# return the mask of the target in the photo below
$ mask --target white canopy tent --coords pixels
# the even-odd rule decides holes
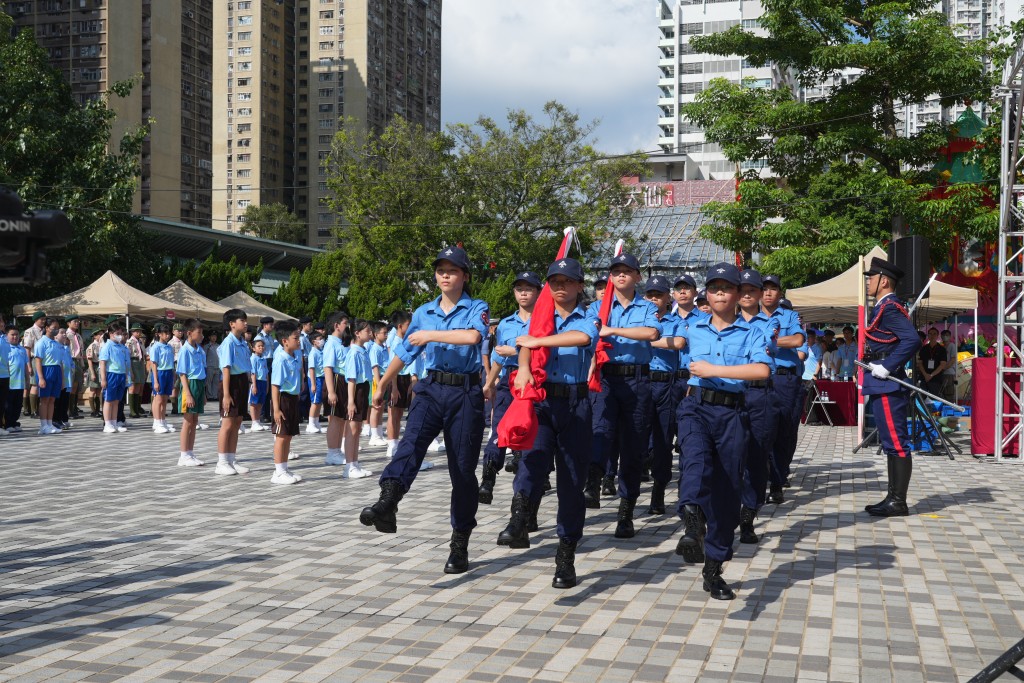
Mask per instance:
[[[222,322],[224,314],[229,308],[202,295],[180,280],[178,280],[161,291],[155,293],[154,296],[171,302],[188,311],[188,315],[207,322]]]
[[[259,321],[250,319],[266,316],[273,317],[275,321],[286,320],[296,321],[296,319],[272,308],[268,307],[244,292],[240,291],[232,295],[218,301],[217,303],[228,308],[238,308],[246,312],[250,325]]]
[[[169,312],[174,317],[187,317],[191,314],[189,309],[136,289],[109,270],[90,285],[66,294],[43,301],[14,306],[14,314],[20,316],[29,315],[36,311],[44,311],[48,316],[59,317],[78,315],[83,317],[100,318],[112,315],[147,318],[167,318]]]

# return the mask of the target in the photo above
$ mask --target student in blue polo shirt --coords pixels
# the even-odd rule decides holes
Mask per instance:
[[[290,472],[288,462],[291,458],[290,447],[292,438],[299,434],[299,396],[302,379],[302,360],[298,327],[290,321],[280,321],[274,326],[278,344],[271,367],[271,396],[274,418],[272,430],[275,436],[274,449],[275,470],[270,483],[281,485],[295,484],[303,479],[300,475]]]
[[[266,363],[269,373],[272,369],[272,364],[275,351],[279,344],[275,338],[274,327],[274,318],[270,316],[264,316],[260,318],[260,331],[254,335],[253,340],[259,339],[263,341],[264,345],[262,356]],[[261,421],[266,424],[272,423],[271,415],[270,400],[264,402],[261,414]]]
[[[5,409],[4,427],[8,432],[15,433],[22,431],[18,421],[21,412],[24,395],[28,387],[29,377],[31,373],[28,350],[19,343],[20,336],[17,327],[9,324],[6,329],[6,340],[8,344],[8,354],[6,358],[0,360],[8,366],[10,379],[9,392]]]
[[[471,270],[468,258],[462,247],[450,247],[441,251],[433,263],[435,280],[442,294],[415,311],[410,327],[381,382],[381,388],[374,400],[375,405],[382,406],[383,396],[401,370],[421,355],[425,356],[426,377],[417,384],[417,397],[411,406],[404,435],[394,456],[381,475],[381,495],[377,503],[363,509],[359,521],[384,533],[395,533],[397,505],[414,481],[429,446],[435,437],[443,432],[450,478],[453,486],[450,516],[453,530],[445,573],[463,573],[469,569],[468,544],[471,531],[475,527],[479,498],[476,474],[484,428],[483,397],[480,374],[482,365],[481,344],[488,331],[489,315],[487,302],[470,298],[467,290]]]
[[[126,427],[119,425],[117,420],[119,406],[131,381],[130,372],[130,352],[125,344],[126,332],[122,322],[116,320],[107,325],[108,337],[99,352],[100,380],[103,398],[104,433],[116,433],[128,431]]]
[[[171,329],[167,323],[157,323],[153,329],[155,340],[148,349],[149,361],[149,373],[151,378],[152,396],[153,431],[160,434],[169,433],[171,430],[166,422],[166,415],[167,403],[174,387],[174,352],[167,342],[171,337]]]
[[[386,341],[388,334],[387,324],[375,321],[372,325],[372,339],[367,345],[371,368],[373,375],[371,383],[371,396],[378,391],[379,381],[386,371],[389,360],[389,353]],[[381,416],[382,410],[377,410],[371,407],[369,419],[370,438],[368,445],[372,447],[379,446],[388,446],[381,424]]]
[[[229,309],[224,315],[223,322],[227,332],[217,351],[221,390],[221,423],[218,435],[218,461],[214,474],[223,475],[245,474],[249,472],[249,468],[237,462],[237,447],[238,437],[249,402],[250,392],[250,374],[252,370],[249,346],[244,337],[247,326],[247,314],[240,309]]]
[[[39,398],[40,434],[45,435],[61,433],[52,423],[55,402],[63,388],[61,365],[62,353],[61,345],[55,340],[59,327],[58,320],[51,318],[45,318],[43,333],[33,348],[34,366]]]
[[[0,312],[0,435],[5,435],[9,432],[6,426],[6,411],[10,387],[10,371],[9,367],[10,345],[7,336],[7,328],[3,314]]]
[[[662,330],[655,305],[643,298],[636,289],[641,277],[639,262],[634,255],[623,253],[613,259],[610,265],[612,288],[603,295],[614,297],[608,322],[600,331],[600,336],[611,343],[607,363],[601,368],[601,392],[596,394],[593,403],[593,458],[586,490],[588,508],[598,508],[600,482],[613,442],[632,446],[620,450],[618,492],[620,499],[615,538],[632,538],[635,534],[632,517],[639,493],[644,459],[650,438],[652,403],[650,378],[651,342],[659,340]],[[599,307],[592,306],[587,313],[592,321],[599,320]]]
[[[206,354],[202,347],[203,337],[202,323],[195,319],[190,319],[184,324],[185,338],[176,362],[176,372],[180,380],[179,409],[184,418],[180,437],[180,452],[192,457],[186,462],[179,457],[179,466],[200,466],[204,462],[194,457],[195,436],[199,418],[205,406],[206,366]]]
[[[310,407],[308,415],[308,424],[305,430],[307,434],[317,434],[324,433],[327,429],[320,426],[320,415],[322,407],[324,394],[324,369],[323,358],[324,334],[320,332],[314,332],[309,336],[312,347],[307,359],[307,367],[308,391],[310,402]]]
[[[767,380],[771,374],[772,360],[767,352],[769,343],[765,336],[735,313],[739,298],[740,272],[732,264],[720,263],[708,270],[706,290],[712,317],[689,325],[687,341],[691,357],[688,393],[678,408],[679,438],[681,448],[679,513],[684,522],[684,532],[675,551],[690,562],[704,561],[703,587],[714,599],[731,599],[736,596],[722,577],[722,564],[731,559],[735,528],[738,524],[744,480],[745,462],[749,451],[750,425],[744,401],[745,382]],[[708,495],[695,498],[689,494],[694,490],[706,491]],[[691,477],[699,478],[699,487],[683,481]]]
[[[324,384],[327,394],[324,410],[328,417],[326,441],[327,449],[325,463],[329,465],[345,465],[345,460],[342,450],[347,412],[348,389],[345,379],[345,359],[348,351],[341,341],[349,325],[349,315],[340,311],[334,311],[327,317],[327,328],[328,334],[323,349]]]
[[[346,356],[345,369],[347,399],[346,406],[346,430],[344,438],[345,464],[342,477],[352,479],[363,478],[372,475],[371,471],[362,469],[358,461],[359,443],[363,424],[369,413],[369,400],[372,372],[369,355],[365,345],[370,342],[372,331],[371,322],[358,318],[352,325],[353,339]]]

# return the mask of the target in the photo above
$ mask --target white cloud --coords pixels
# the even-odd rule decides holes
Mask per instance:
[[[442,18],[442,116],[445,123],[470,122],[483,114],[502,121],[508,109],[523,109],[536,116],[548,100],[557,100],[578,113],[584,121],[601,119],[596,133],[600,150],[613,153],[657,148],[657,22],[653,0],[444,0]]]

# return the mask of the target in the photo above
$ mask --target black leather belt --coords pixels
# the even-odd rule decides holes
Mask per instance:
[[[570,384],[545,382],[543,385],[547,397],[552,398],[567,398],[571,397],[574,388],[578,395],[586,395],[589,389],[587,383]]]
[[[746,384],[747,388],[769,388],[770,386],[769,380],[758,380],[756,381],[747,381]]]
[[[651,381],[662,382],[668,382],[673,380],[675,375],[671,372],[665,371],[650,371],[650,377]]]
[[[796,368],[788,367],[776,367],[776,374],[781,376],[786,375],[796,375],[797,373]]]
[[[744,406],[744,397],[742,393],[714,390],[697,387],[691,387],[688,391],[687,396],[693,396],[700,402],[704,404],[737,408]]]
[[[635,364],[613,364],[609,363],[604,365],[601,369],[602,374],[606,376],[618,376],[625,377],[634,376],[639,373],[642,376],[648,376],[650,373],[649,365]]]
[[[443,385],[456,386],[479,384],[480,380],[480,376],[479,372],[461,374],[432,370],[427,374],[433,381]]]
[[[681,369],[676,371],[675,375],[677,379],[688,380],[691,376],[691,372],[687,369]]]
[[[883,360],[891,354],[888,352],[871,352],[869,351],[861,361],[867,363]]]

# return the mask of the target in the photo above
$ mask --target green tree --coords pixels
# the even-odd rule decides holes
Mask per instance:
[[[978,202],[984,187],[960,187],[953,198],[930,202],[921,201],[938,180],[930,170],[949,133],[949,126],[935,122],[912,134],[904,134],[899,120],[903,102],[921,102],[934,94],[943,106],[989,99],[996,75],[984,72],[985,59],[992,56],[992,44],[960,40],[931,0],[896,2],[862,2],[858,0],[762,0],[765,12],[759,21],[767,35],[759,36],[740,27],[690,40],[695,51],[739,56],[754,66],[772,65],[795,78],[797,85],[815,86],[833,79],[838,83],[825,98],[800,102],[788,88],[765,90],[717,79],[680,113],[705,129],[709,141],[718,143],[730,161],[763,160],[785,181],[762,181],[750,176],[740,185],[741,202],[731,207],[708,205],[713,221],[703,234],[743,253],[761,252],[765,271],[795,273],[794,281],[830,275],[848,266],[866,246],[913,232],[930,237],[935,253],[945,253],[954,225],[979,237],[991,237],[997,227],[995,215]]]
[[[108,98],[128,95],[132,83],[116,83],[104,97],[84,105],[77,103],[61,73],[49,65],[46,53],[38,45],[30,28],[11,38],[11,18],[0,11],[0,121],[0,183],[19,193],[28,209],[59,209],[66,212],[75,230],[69,246],[48,253],[49,284],[41,287],[0,286],[0,308],[69,291],[88,284],[109,268],[136,285],[150,280],[160,256],[153,253],[132,210],[132,201],[140,171],[140,147],[148,131],[143,126],[130,131],[119,141],[110,140],[115,113],[107,106]]]
[[[307,226],[294,213],[290,212],[284,204],[277,203],[262,205],[249,205],[246,209],[240,229],[241,233],[248,234],[261,238],[291,243],[305,243],[307,235]]]
[[[347,255],[337,249],[313,257],[310,267],[301,271],[293,268],[288,282],[281,286],[268,302],[271,307],[297,317],[308,315],[324,322],[329,313],[336,310],[346,310],[346,302],[341,293],[342,286],[346,273]]]
[[[238,263],[237,257],[233,256],[227,261],[220,259],[219,250],[215,249],[202,263],[191,260],[173,260],[168,264],[159,268],[153,282],[163,283],[153,289],[160,289],[180,280],[208,298],[215,300],[220,300],[239,291],[243,291],[250,295],[254,294],[253,285],[261,280],[263,269],[262,260],[254,266],[245,266]]]

